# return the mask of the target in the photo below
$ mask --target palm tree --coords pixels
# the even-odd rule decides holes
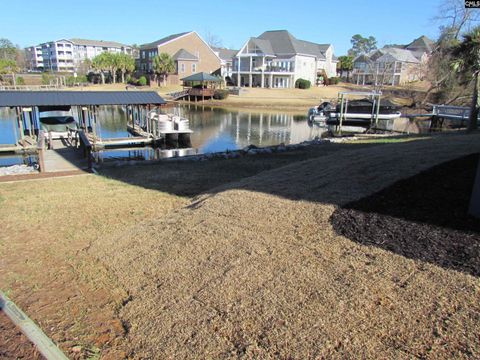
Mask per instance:
[[[11,74],[12,78],[12,82],[13,86],[16,86],[16,74],[19,70],[17,64],[15,60],[5,59],[0,59],[0,75],[5,74]]]
[[[350,72],[353,68],[353,57],[351,56],[341,56],[337,59],[339,60],[339,66],[340,70],[348,72],[347,73],[347,83],[349,80]]]
[[[468,131],[476,130],[478,126],[479,101],[478,97],[479,85],[480,59],[480,27],[476,27],[470,32],[463,36],[463,41],[453,48],[452,53],[454,57],[453,66],[454,70],[458,72],[462,77],[465,84],[473,82],[473,90],[471,102],[470,111]]]
[[[132,56],[129,55],[124,53],[120,53],[119,55],[118,53],[119,64],[119,68],[121,72],[122,82],[123,84],[125,81],[125,75],[127,72],[131,72],[135,70],[135,61]]]
[[[155,74],[157,78],[157,84],[159,80],[160,75],[165,85],[169,73],[173,73],[175,70],[175,65],[173,60],[171,56],[167,53],[161,53],[153,58],[153,69]]]
[[[105,76],[104,71],[108,71],[110,68],[109,69],[110,63],[110,58],[109,53],[104,52],[94,57],[92,61],[92,66],[95,70],[99,71],[101,76],[102,82],[102,84],[105,84]]]

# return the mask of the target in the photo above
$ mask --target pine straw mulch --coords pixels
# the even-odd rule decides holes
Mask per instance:
[[[408,256],[371,244],[365,245],[338,233],[331,222],[332,215],[341,207],[443,162],[480,151],[480,135],[455,135],[414,142],[340,152],[276,169],[218,188],[198,197],[188,206],[164,217],[142,223],[95,244],[89,250],[114,274],[129,296],[119,314],[128,331],[131,358],[295,358],[480,358],[480,289],[477,276],[420,257]],[[437,242],[449,241],[438,237]]]

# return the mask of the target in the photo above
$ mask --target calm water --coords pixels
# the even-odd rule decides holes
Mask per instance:
[[[241,110],[231,110],[190,105],[169,109],[169,112],[175,112],[189,119],[191,129],[195,132],[191,135],[192,149],[173,149],[167,150],[153,149],[107,150],[97,155],[99,159],[107,160],[113,158],[148,159],[203,153],[240,149],[251,144],[259,146],[267,146],[281,143],[290,144],[312,139],[321,135],[322,130],[318,128],[312,128],[307,125],[306,114],[298,114],[273,111],[263,112],[253,112]],[[99,108],[100,132],[102,138],[125,137],[129,135],[126,129],[126,114],[121,107],[108,106]],[[14,143],[16,138],[14,116],[12,110],[0,109],[0,144]],[[0,161],[0,165],[10,165],[14,163],[24,163],[23,157],[2,157]]]

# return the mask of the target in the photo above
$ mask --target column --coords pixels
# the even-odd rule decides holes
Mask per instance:
[[[273,74],[270,74],[269,81],[269,87],[272,88],[274,87],[273,80]]]
[[[249,71],[250,72],[249,75],[249,86],[252,87],[253,78],[252,75],[252,71],[253,71],[252,67],[253,57],[251,56],[250,55]]]
[[[241,58],[239,57],[238,56],[237,72],[237,86],[240,87],[241,85],[240,71],[241,63]]]
[[[264,76],[264,71],[262,67],[261,76],[261,88],[264,88],[264,79],[265,81]]]

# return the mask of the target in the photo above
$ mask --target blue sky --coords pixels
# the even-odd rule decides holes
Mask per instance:
[[[193,30],[204,36],[208,33],[214,34],[222,40],[224,46],[238,48],[251,36],[257,36],[266,30],[288,29],[296,38],[321,43],[333,43],[337,55],[345,54],[350,47],[350,37],[358,33],[364,36],[374,35],[380,46],[387,43],[406,43],[423,34],[433,38],[437,37],[439,24],[432,20],[437,14],[441,0],[305,0],[198,0],[164,1],[142,0],[135,1],[113,0],[81,0],[77,1],[61,0],[5,1],[2,5],[2,19],[0,23],[0,35],[23,47],[61,38],[82,38],[119,41],[127,44],[151,42],[170,34]]]

